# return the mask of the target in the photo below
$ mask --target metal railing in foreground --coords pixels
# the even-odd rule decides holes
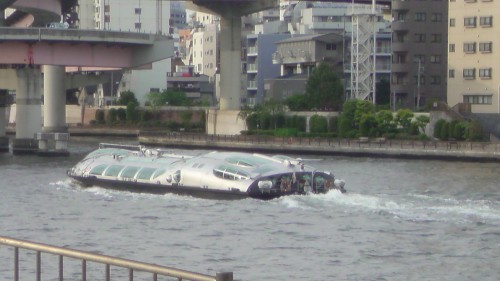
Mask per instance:
[[[233,272],[224,272],[218,273],[214,276],[206,275],[178,269],[130,260],[64,248],[2,236],[0,236],[0,245],[9,246],[14,248],[13,281],[20,281],[19,266],[19,249],[30,250],[36,252],[36,257],[35,261],[36,265],[36,281],[42,281],[42,269],[41,267],[42,253],[59,256],[59,281],[64,280],[63,271],[64,273],[64,258],[71,258],[81,260],[81,281],[87,281],[87,262],[94,262],[105,266],[105,281],[111,280],[110,267],[113,266],[128,269],[130,281],[134,281],[134,271],[152,273],[152,280],[157,280],[158,276],[176,277],[178,281],[186,280],[195,281],[233,281]]]

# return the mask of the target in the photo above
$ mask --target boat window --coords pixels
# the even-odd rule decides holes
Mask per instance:
[[[231,167],[225,166],[223,165],[213,170],[214,175],[220,178],[231,180],[235,180],[248,179],[250,178],[248,174],[247,174],[243,171],[238,170]]]
[[[140,169],[140,167],[128,166],[130,167],[126,167],[122,172],[120,176],[123,178],[134,178],[134,177],[139,169]]]
[[[173,178],[176,183],[179,183],[181,179],[181,171],[179,170],[174,173],[174,178]]]
[[[124,167],[123,165],[112,165],[107,169],[106,170],[103,176],[111,176],[116,177],[118,176],[120,172]]]
[[[92,169],[90,172],[91,175],[102,175],[102,174],[104,171],[108,166],[107,164],[102,164],[100,165],[99,165],[93,168]]]
[[[198,168],[202,168],[204,165],[204,163],[203,163],[199,165]]]
[[[160,176],[165,173],[166,169],[163,168],[161,169],[156,170],[154,174],[153,175],[153,179],[155,179],[159,177]]]
[[[151,178],[151,177],[156,170],[155,168],[142,168],[138,173],[136,177],[138,179],[146,180],[150,180]]]

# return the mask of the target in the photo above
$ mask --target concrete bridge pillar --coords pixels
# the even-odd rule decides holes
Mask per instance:
[[[66,103],[65,78],[65,66],[58,66],[46,65],[43,67],[44,79],[44,98],[43,113],[44,111],[43,127],[42,131],[45,133],[63,133],[67,132],[66,119],[66,111],[65,107]]]
[[[7,121],[6,112],[6,108],[8,105],[8,94],[7,90],[0,89],[0,153],[9,151],[9,139],[6,135],[6,129]]]
[[[40,132],[42,123],[41,120],[41,91],[42,87],[41,82],[42,77],[40,68],[35,66],[16,69],[17,78],[16,101],[16,135],[12,145],[14,155],[15,154],[35,153],[38,147],[38,143],[34,138],[36,133]]]
[[[220,86],[221,90],[220,97],[220,110],[240,110],[241,76],[241,33],[242,27],[241,20],[241,16],[234,16],[221,14],[221,21],[220,52],[220,63],[221,67],[220,74]]]
[[[44,65],[43,67],[44,77],[44,103],[43,107],[44,113],[42,133],[36,134],[36,138],[38,141],[39,155],[64,156],[68,155],[67,147],[67,143],[69,139],[69,134],[67,133],[66,118],[66,102],[65,79],[65,66]]]

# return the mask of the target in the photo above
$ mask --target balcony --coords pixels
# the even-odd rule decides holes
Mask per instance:
[[[256,47],[248,47],[247,50],[247,55],[250,56],[257,56],[258,54],[258,48]]]
[[[258,64],[247,64],[247,73],[256,73],[258,69]]]
[[[247,89],[250,90],[257,90],[258,86],[257,88],[257,81],[248,81],[248,85]]]

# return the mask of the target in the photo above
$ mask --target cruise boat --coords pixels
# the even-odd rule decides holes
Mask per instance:
[[[134,192],[161,194],[169,193],[184,194],[197,197],[223,199],[255,198],[268,200],[288,195],[318,193],[326,193],[333,189],[345,192],[343,180],[336,179],[331,172],[318,170],[310,166],[303,160],[280,155],[272,156],[239,152],[225,152],[215,151],[196,156],[174,154],[164,150],[147,148],[143,146],[134,146],[110,144],[100,144],[98,149],[90,153],[67,172],[68,176],[86,186],[98,186]]]

